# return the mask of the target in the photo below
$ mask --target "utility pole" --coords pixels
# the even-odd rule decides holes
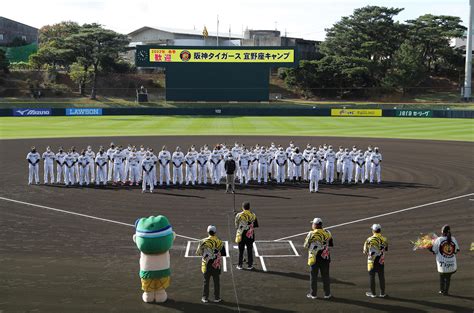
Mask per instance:
[[[217,46],[219,46],[219,15],[217,15]]]
[[[469,7],[470,5],[469,12],[469,21],[466,42],[466,53],[465,72],[465,76],[463,92],[463,97],[465,101],[470,101],[472,97],[472,57],[472,44],[473,28],[474,6],[474,0],[470,0]]]

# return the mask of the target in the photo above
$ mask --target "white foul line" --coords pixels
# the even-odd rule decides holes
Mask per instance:
[[[58,209],[46,206],[20,201],[3,197],[0,197],[0,200],[3,200],[12,202],[31,206],[45,209],[58,212],[74,215],[88,218],[102,221],[130,227],[135,227],[135,225],[108,219],[98,217],[79,213],[75,212]],[[177,234],[175,235],[178,237],[195,241],[199,239],[190,237]]]
[[[454,200],[474,195],[474,193],[469,193],[471,194],[467,194],[455,197],[437,201],[425,204],[415,206],[399,210],[394,211],[373,216],[352,221],[326,227],[325,228],[325,229],[329,229],[348,225],[360,222],[377,218],[395,214],[416,209],[437,204]],[[307,230],[306,232],[297,234],[295,235],[285,237],[274,240],[275,241],[279,241],[300,236],[305,235],[309,232]]]
[[[265,263],[263,257],[259,255],[257,247],[255,242],[254,241],[253,246],[255,252],[255,256],[258,257],[259,257],[262,268],[264,272],[267,272],[266,264]]]

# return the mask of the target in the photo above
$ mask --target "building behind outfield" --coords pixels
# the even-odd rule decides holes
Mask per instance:
[[[278,47],[287,46],[296,47],[298,52],[298,59],[303,60],[311,60],[318,58],[318,47],[320,42],[316,41],[284,36],[277,30],[245,30],[244,35],[238,35],[227,32],[223,32],[218,34],[209,32],[205,39],[201,30],[184,30],[164,28],[154,28],[145,26],[138,29],[128,34],[131,41],[130,46],[134,47],[138,45],[186,46],[188,47],[197,46],[222,46],[226,47],[239,46],[253,46]],[[134,52],[132,49],[127,57],[134,62]]]
[[[0,16],[0,46],[4,46],[12,43],[14,39],[18,39],[23,41],[27,44],[38,44],[38,29],[34,27]]]

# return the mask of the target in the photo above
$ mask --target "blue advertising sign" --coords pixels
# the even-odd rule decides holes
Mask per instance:
[[[66,111],[66,116],[98,116],[102,115],[102,108],[67,108]]]
[[[39,108],[41,109],[13,109],[13,116],[27,117],[28,116],[51,116],[52,114],[52,110],[50,109],[43,109]]]

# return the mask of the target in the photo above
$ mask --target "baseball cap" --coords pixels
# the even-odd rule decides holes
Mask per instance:
[[[373,231],[381,230],[381,225],[379,224],[373,224],[371,228]]]
[[[216,227],[214,225],[209,225],[207,228],[207,232],[210,233],[208,232],[212,232],[216,233]]]
[[[310,222],[313,224],[318,224],[316,225],[322,224],[322,219],[320,218],[315,218]]]

